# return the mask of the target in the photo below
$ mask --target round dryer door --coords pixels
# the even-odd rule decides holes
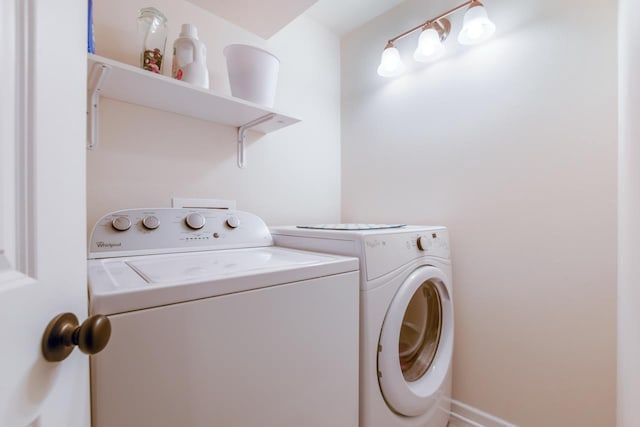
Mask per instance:
[[[447,378],[452,355],[453,341],[453,309],[447,276],[440,269],[430,266],[417,269],[405,280],[396,293],[388,309],[381,331],[378,356],[379,383],[383,395],[388,405],[397,413],[408,416],[416,416],[425,413],[435,401],[441,387]]]

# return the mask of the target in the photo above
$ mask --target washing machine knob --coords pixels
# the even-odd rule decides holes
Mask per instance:
[[[142,223],[145,228],[151,230],[157,229],[160,225],[160,221],[159,220],[156,216],[152,215],[148,215],[143,218]]]
[[[431,246],[432,243],[430,239],[426,236],[420,236],[417,241],[417,245],[419,250],[423,251],[427,251]]]
[[[188,227],[195,230],[200,229],[205,225],[206,221],[203,215],[202,215],[198,213],[190,213],[185,219],[185,221]]]
[[[240,219],[236,216],[230,216],[226,221],[227,226],[233,229],[239,227],[240,223]]]
[[[113,217],[112,224],[111,222],[113,228],[118,231],[125,231],[129,229],[131,227],[132,223],[130,219],[128,217],[124,216],[118,216],[114,218]]]

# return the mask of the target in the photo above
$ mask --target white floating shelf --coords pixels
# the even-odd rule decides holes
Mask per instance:
[[[97,145],[98,107],[100,96],[147,107],[235,127],[239,129],[239,151],[238,156],[240,165],[242,142],[244,138],[244,130],[250,129],[262,133],[269,133],[301,121],[274,110],[240,99],[215,93],[166,76],[153,73],[133,66],[95,55],[88,54],[88,109],[89,119],[88,132],[88,148],[93,148]]]

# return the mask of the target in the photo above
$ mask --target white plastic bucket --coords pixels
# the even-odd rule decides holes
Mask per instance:
[[[238,44],[233,44],[226,47],[223,52],[226,58],[232,96],[240,98],[268,107],[272,107],[274,103],[279,66],[279,59],[272,54],[262,49],[253,46]]]

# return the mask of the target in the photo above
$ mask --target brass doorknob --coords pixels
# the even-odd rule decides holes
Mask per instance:
[[[84,354],[95,354],[104,349],[110,339],[111,331],[111,326],[108,317],[101,315],[96,315],[86,319],[80,326],[76,316],[72,313],[62,313],[55,317],[48,325],[44,333],[42,340],[42,351],[44,358],[48,361],[55,362],[64,360],[73,350],[76,344]]]

